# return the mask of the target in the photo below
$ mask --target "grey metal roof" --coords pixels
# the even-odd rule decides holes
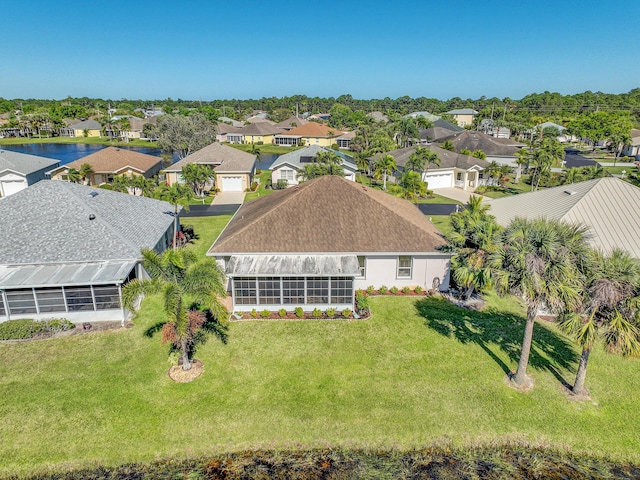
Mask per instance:
[[[446,111],[447,114],[458,115],[475,115],[479,113],[475,110],[471,108],[463,108],[461,109],[454,109],[447,112]]]
[[[284,164],[288,164],[297,168],[302,168],[303,164],[300,158],[307,157],[316,157],[321,152],[331,152],[337,154],[342,160],[342,166],[350,170],[355,171],[357,167],[352,157],[342,152],[317,145],[312,145],[281,155],[280,155],[270,168],[273,170]]]
[[[18,152],[9,150],[0,150],[0,172],[8,170],[25,175],[25,176],[43,169],[57,167],[60,161],[49,158],[33,155]]]
[[[640,189],[622,180],[611,177],[606,177],[547,189],[488,201],[487,204],[491,206],[490,212],[500,224],[506,225],[515,217],[537,218],[541,217],[589,226],[590,243],[606,253],[616,248],[626,249],[633,257],[640,258]]]
[[[226,273],[232,276],[273,276],[302,275],[317,276],[340,275],[351,276],[359,273],[359,263],[356,255],[277,255],[232,255],[226,265]]]
[[[0,288],[33,288],[51,286],[66,286],[96,284],[119,284],[123,282],[137,263],[136,261],[113,261],[109,262],[73,263],[38,265],[0,265]]]
[[[88,262],[138,259],[142,248],[154,248],[173,223],[173,206],[167,202],[61,181],[45,180],[0,200],[0,229],[4,239],[0,244],[0,265]]]

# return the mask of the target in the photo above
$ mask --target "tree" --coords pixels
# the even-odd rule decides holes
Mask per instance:
[[[190,185],[195,195],[204,199],[205,191],[208,182],[215,181],[216,175],[214,170],[208,165],[192,163],[184,166],[182,169],[181,175],[183,180]]]
[[[397,196],[412,201],[416,201],[418,198],[423,197],[427,194],[427,185],[422,179],[421,173],[412,170],[408,170],[403,173],[397,185],[392,186],[391,193]]]
[[[511,375],[511,380],[517,387],[533,387],[533,381],[526,373],[532,341],[535,319],[539,309],[543,306],[554,313],[573,308],[579,303],[581,284],[578,266],[583,260],[588,250],[585,239],[586,227],[543,219],[530,220],[516,217],[505,229],[499,238],[501,245],[496,254],[502,272],[496,284],[499,294],[510,293],[522,298],[526,306],[526,321],[520,357],[515,374]]]
[[[516,158],[515,162],[517,166],[515,176],[514,183],[517,184],[519,183],[522,173],[522,167],[528,164],[530,159],[530,151],[524,148],[522,148],[516,152]]]
[[[580,169],[575,167],[574,167],[565,171],[564,185],[565,184],[570,184],[581,181],[582,179],[582,174]]]
[[[573,337],[582,348],[580,360],[572,390],[575,395],[586,395],[585,380],[590,353],[599,339],[603,342],[608,351],[628,355],[640,353],[640,330],[638,322],[638,316],[640,305],[640,264],[625,251],[615,250],[608,257],[597,251],[590,251],[589,261],[585,263],[585,284],[582,290],[581,300],[575,307],[563,313],[559,318],[559,326]]]
[[[531,181],[531,190],[536,192],[539,187],[541,178],[551,175],[551,169],[554,164],[558,165],[564,158],[565,154],[561,144],[554,138],[543,138],[540,144],[534,148],[529,157],[530,162],[530,166],[534,168],[534,172]]]
[[[75,183],[79,183],[82,178],[81,174],[80,173],[77,169],[73,168],[69,168],[67,172],[67,178],[69,182]]]
[[[189,209],[189,201],[192,197],[193,194],[191,188],[185,185],[176,183],[170,186],[165,185],[160,187],[157,191],[155,195],[158,199],[169,202],[174,208],[173,217],[174,215],[174,226],[173,247],[174,251],[177,247],[178,241],[178,231],[177,227],[179,206],[182,206],[187,212]]]
[[[176,154],[180,160],[181,159],[194,152],[214,142],[216,138],[216,125],[201,114],[197,113],[193,113],[187,116],[179,115],[163,115],[159,117],[157,123],[158,145],[164,152]]]
[[[171,342],[182,355],[182,370],[189,370],[191,366],[189,354],[193,345],[196,332],[201,329],[206,319],[200,308],[208,308],[217,320],[226,318],[227,312],[220,299],[226,297],[224,272],[219,268],[214,260],[208,259],[198,262],[195,253],[189,249],[167,250],[160,255],[148,248],[142,251],[142,263],[151,278],[147,279],[136,279],[128,283],[122,290],[123,305],[130,310],[134,310],[134,305],[141,295],[148,294],[162,293],[164,298],[164,311],[168,320],[162,327],[162,343]]]
[[[455,146],[451,140],[447,140],[441,144],[441,148],[448,151],[454,152],[456,151]]]
[[[85,185],[89,185],[90,184],[91,176],[95,173],[93,167],[88,163],[83,163],[80,168],[79,173],[80,176],[82,180]]]
[[[387,175],[392,175],[397,169],[397,165],[395,160],[392,155],[387,154],[377,161],[374,167],[374,178],[379,179],[382,175],[383,179],[383,191],[384,189],[386,192]]]
[[[478,159],[484,160],[488,157],[487,156],[484,151],[480,150],[476,150],[472,152],[471,156]]]

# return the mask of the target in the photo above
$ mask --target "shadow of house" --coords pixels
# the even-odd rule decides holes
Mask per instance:
[[[479,346],[499,365],[506,375],[512,371],[501,357],[500,352],[506,354],[512,364],[517,364],[520,356],[521,345],[526,319],[522,316],[494,310],[474,311],[455,306],[443,298],[427,297],[416,302],[417,313],[425,320],[425,325],[445,337],[455,339],[463,344],[474,344]],[[529,362],[529,366],[535,369],[549,371],[563,386],[570,386],[560,372],[575,368],[579,357],[570,342],[543,324],[538,323],[535,328]]]

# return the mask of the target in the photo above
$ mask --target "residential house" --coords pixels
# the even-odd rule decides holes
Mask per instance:
[[[206,254],[216,259],[226,273],[234,311],[249,311],[255,308],[274,310],[284,308],[290,311],[300,307],[307,311],[319,308],[353,309],[355,290],[369,285],[447,289],[449,282],[450,255],[439,250],[445,243],[439,232],[412,203],[377,190],[334,176],[322,176],[289,189],[282,190],[246,203],[241,207]]]
[[[526,147],[526,145],[517,141],[510,139],[497,138],[478,131],[469,130],[465,130],[439,139],[437,143],[443,143],[448,140],[452,142],[457,151],[465,149],[472,151],[480,150],[485,153],[489,162],[494,161],[501,164],[512,166],[516,166],[517,152]]]
[[[6,197],[26,188],[28,186],[46,178],[46,172],[59,165],[59,161],[52,159],[34,155],[26,154],[9,150],[0,150],[0,197]]]
[[[90,119],[69,125],[66,129],[61,129],[60,136],[76,137],[101,137],[102,125],[95,120]]]
[[[309,122],[301,117],[291,116],[291,117],[275,124],[275,126],[279,128],[283,131],[289,131],[292,129],[305,124]]]
[[[538,134],[546,129],[552,128],[558,131],[557,141],[564,143],[576,140],[577,138],[567,132],[567,128],[561,125],[551,122],[547,121],[536,126],[532,133]]]
[[[640,259],[640,209],[640,188],[615,177],[602,178],[575,183],[488,201],[487,205],[491,206],[490,212],[501,225],[506,225],[517,216],[531,219],[544,218],[588,226],[588,240],[591,245],[608,254],[616,247],[627,251],[634,257]]]
[[[274,144],[284,146],[315,145],[329,147],[335,142],[335,139],[343,133],[329,126],[319,123],[310,121],[310,122],[292,129],[285,133],[281,133],[274,136]]]
[[[436,120],[440,118],[440,117],[431,113],[427,111],[415,111],[417,112],[412,112],[408,114],[404,115],[404,118],[415,118],[422,117],[431,122],[435,122]]]
[[[389,121],[389,117],[385,114],[381,112],[378,111],[368,112],[367,115],[368,117],[372,118],[377,122],[382,123],[386,123]]]
[[[43,180],[7,198],[0,199],[0,230],[7,239],[0,251],[0,321],[22,318],[42,319],[64,317],[73,322],[124,321],[128,314],[121,306],[121,288],[128,280],[145,277],[145,273],[140,264],[142,248],[149,248],[161,252],[169,247],[173,236],[174,208],[170,203],[72,183]]]
[[[343,132],[342,135],[338,136],[335,140],[335,141],[339,148],[344,149],[350,149],[351,141],[355,138],[356,134],[355,132]]]
[[[469,108],[463,108],[461,109],[456,109],[446,112],[447,114],[452,115],[457,122],[460,127],[464,127],[473,124],[474,118],[479,112],[473,109]]]
[[[439,118],[432,122],[434,126],[426,129],[420,129],[419,133],[420,133],[421,144],[427,144],[458,132],[464,131],[465,129]]]
[[[332,153],[337,154],[341,159],[341,164],[347,180],[355,181],[357,167],[355,162],[352,157],[341,152],[336,151],[326,147],[322,147],[318,145],[311,145],[279,156],[271,167],[272,173],[272,184],[277,185],[280,180],[286,180],[288,186],[297,185],[300,181],[297,174],[303,169],[305,164],[313,163],[319,152]]]
[[[54,169],[49,172],[52,180],[68,180],[68,173],[70,169],[80,170],[84,163],[91,165],[93,171],[88,180],[89,185],[99,185],[112,182],[115,175],[125,175],[129,176],[138,175],[150,178],[159,173],[162,166],[162,158],[138,152],[125,148],[107,147],[77,160]]]
[[[429,189],[434,190],[442,188],[460,188],[464,190],[474,191],[478,186],[485,185],[487,181],[484,177],[484,169],[488,166],[489,162],[468,155],[464,155],[442,149],[437,144],[430,144],[423,147],[438,155],[441,163],[439,167],[432,164],[427,166],[422,177],[427,184]],[[369,157],[370,162],[375,162],[387,154],[393,156],[399,169],[404,170],[406,164],[417,147],[408,147]]]
[[[273,122],[265,121],[260,121],[262,122],[252,123],[241,128],[234,134],[238,134],[242,136],[242,143],[247,144],[272,144],[275,135],[279,134],[282,130],[274,125]],[[228,133],[226,138],[229,138]]]
[[[142,139],[146,138],[143,131],[145,125],[150,124],[156,125],[157,123],[158,116],[153,116],[142,119],[138,117],[133,116],[129,116],[128,118],[130,126],[128,130],[122,130],[119,136],[126,140],[137,139]]]
[[[215,142],[187,156],[164,170],[168,184],[182,183],[181,171],[184,166],[192,163],[210,165],[216,174],[215,186],[224,192],[243,192],[250,188],[256,168],[257,156],[228,146]]]
[[[242,134],[238,133],[241,127],[232,125],[227,123],[223,123],[219,122],[216,128],[216,140],[219,142],[227,142],[232,143],[241,144],[243,139]],[[228,135],[230,135],[234,141],[229,141]]]
[[[637,161],[640,160],[640,129],[632,129],[631,131],[629,144],[625,145],[622,151],[622,155],[627,156],[635,157]]]

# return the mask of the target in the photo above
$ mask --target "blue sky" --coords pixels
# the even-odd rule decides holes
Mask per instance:
[[[3,6],[2,51],[0,58],[0,98],[47,98],[84,97],[154,99],[175,98],[202,100],[303,95],[327,97],[349,94],[356,98],[413,97],[453,98],[506,97],[518,99],[532,92],[556,91],[566,95],[588,90],[619,94],[640,86],[640,36],[636,30],[640,9],[640,0],[548,0],[333,1],[175,1],[110,1],[106,2],[34,0],[30,2],[9,2]]]

